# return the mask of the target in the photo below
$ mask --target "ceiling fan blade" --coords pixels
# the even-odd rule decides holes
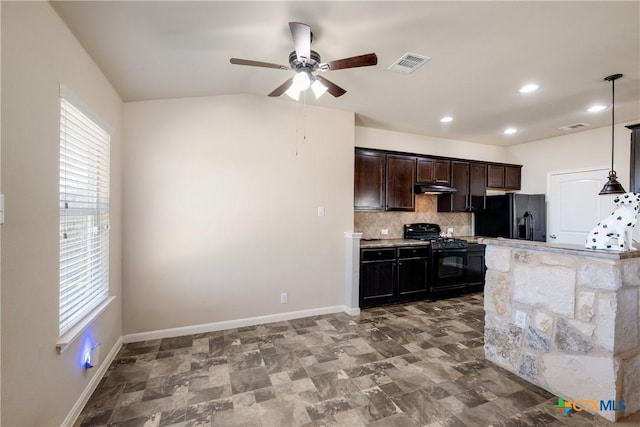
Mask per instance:
[[[327,63],[329,70],[334,70],[351,68],[368,66],[377,65],[377,57],[375,53],[369,53],[371,54],[366,54],[342,59],[333,61]]]
[[[295,22],[289,22],[290,29],[292,36],[297,57],[298,60],[302,62],[306,62],[310,57],[311,31],[310,27],[306,24]]]
[[[293,82],[293,77],[287,80],[281,85],[271,92],[268,96],[271,97],[277,97],[281,95],[287,91],[292,84]]]
[[[327,87],[327,91],[332,95],[335,97],[339,97],[346,93],[347,91],[342,88],[329,80],[319,75],[317,75],[314,77]]]
[[[243,59],[235,58],[231,58],[230,61],[233,64],[239,65],[243,65],[259,67],[279,69],[285,70],[289,70],[289,67],[277,64],[257,61]]]

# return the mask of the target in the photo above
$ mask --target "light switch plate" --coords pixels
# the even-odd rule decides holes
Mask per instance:
[[[5,208],[4,207],[5,203],[5,199],[4,194],[0,194],[0,224],[4,224],[4,212]]]
[[[320,217],[324,217],[325,215],[325,208],[323,207],[318,207],[317,210],[317,216]]]

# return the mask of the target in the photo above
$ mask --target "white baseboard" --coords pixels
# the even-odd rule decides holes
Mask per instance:
[[[125,335],[123,338],[123,343],[129,343],[196,334],[236,328],[307,317],[342,312],[352,315],[357,315],[361,312],[359,308],[351,308],[344,306],[332,306],[296,311],[246,318],[203,324],[138,333]]]
[[[352,308],[345,306],[344,307],[344,312],[349,315],[352,316],[356,316],[360,315],[360,308],[358,307]]]
[[[93,376],[90,380],[78,399],[62,423],[60,427],[71,427],[76,421],[82,410],[100,382],[122,346],[123,342],[122,337],[119,337],[106,356]]]

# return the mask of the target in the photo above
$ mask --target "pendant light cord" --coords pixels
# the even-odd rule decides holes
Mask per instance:
[[[614,171],[614,152],[615,154],[614,147],[615,141],[614,137],[615,121],[615,79],[611,79],[612,85],[612,127],[611,132],[612,138],[612,142],[611,147],[612,145],[611,166],[611,171]]]

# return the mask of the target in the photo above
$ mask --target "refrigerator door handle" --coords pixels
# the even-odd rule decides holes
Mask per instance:
[[[525,239],[528,240],[533,240],[533,215],[530,211],[526,211],[524,214],[525,226]]]

